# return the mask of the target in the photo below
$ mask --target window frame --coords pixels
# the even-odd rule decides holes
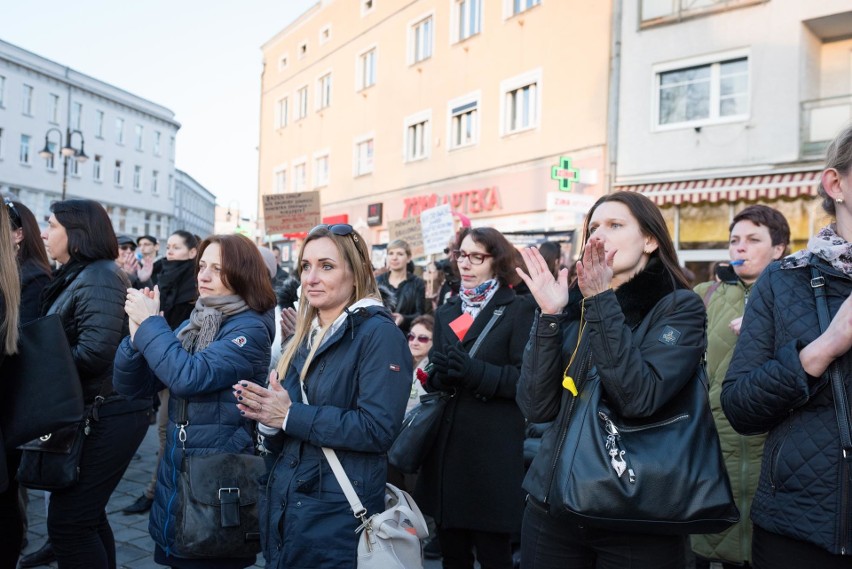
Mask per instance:
[[[34,87],[30,85],[26,84],[22,84],[22,114],[29,117],[33,116],[32,111],[33,107],[34,93]]]
[[[59,114],[60,96],[54,93],[49,93],[49,98],[48,121],[51,124],[59,124]]]
[[[372,13],[375,9],[375,0],[361,0],[360,5],[360,14],[362,18]]]
[[[542,0],[503,0],[504,21],[510,19],[525,13],[541,5]],[[527,4],[532,1],[532,4],[522,8],[516,12],[515,9],[515,1],[519,1],[523,4]]]
[[[22,133],[20,134],[19,153],[19,163],[28,166],[32,164],[32,136],[27,134]]]
[[[308,56],[308,41],[307,39],[300,42],[297,47],[297,59],[301,60]]]
[[[332,70],[329,69],[317,78],[316,83],[315,106],[315,111],[321,111],[330,107],[331,106],[333,86],[333,81]],[[324,80],[328,78],[328,83],[327,90],[324,84]]]
[[[92,169],[93,181],[98,182],[102,182],[103,172],[103,165],[102,156],[98,154],[94,154],[92,162]]]
[[[142,165],[134,165],[132,185],[133,190],[137,192],[142,192],[143,180]]]
[[[451,43],[460,43],[482,34],[484,30],[483,4],[482,0],[450,0],[450,10],[451,14],[450,21],[451,31],[450,35],[451,39]],[[470,31],[470,13],[473,12],[473,6],[476,6],[477,24],[475,31]],[[468,22],[466,27],[468,32],[465,36],[462,32],[462,26],[463,22]]]
[[[6,76],[0,74],[0,108],[5,108],[5,94],[6,80]]]
[[[307,191],[309,188],[309,181],[307,165],[307,156],[303,155],[291,161],[292,181],[293,192],[298,193]],[[303,185],[299,185],[298,175],[299,168],[302,168],[304,175]]]
[[[371,132],[360,135],[353,139],[353,178],[356,178],[373,174],[375,170],[375,158],[376,154],[375,141],[375,134],[372,130]],[[361,144],[370,143],[372,148],[372,154],[369,159],[369,169],[361,170],[361,165],[360,150]]]
[[[289,65],[289,54],[290,53],[286,52],[278,57],[278,70],[281,71],[286,70]]]
[[[652,90],[651,103],[651,132],[660,132],[749,121],[751,117],[752,90],[753,85],[752,76],[752,57],[749,49],[738,49],[652,65],[651,70],[652,75],[651,86]],[[705,66],[710,66],[710,91],[708,104],[709,117],[666,124],[660,124],[660,91],[662,75],[670,72]],[[720,116],[721,90],[720,70],[723,63],[741,59],[745,59],[747,63],[747,86],[745,91],[746,103],[746,112],[742,114],[724,116]]]
[[[273,168],[272,191],[273,194],[286,193],[289,191],[288,185],[289,187],[288,167],[286,163]],[[282,174],[284,175],[283,183],[279,188],[278,180],[278,176]]]
[[[360,52],[356,54],[356,92],[364,91],[377,84],[378,52],[377,44],[373,44]],[[372,62],[372,83],[366,84],[365,78],[366,69],[364,57],[373,52]]]
[[[482,101],[482,94],[479,90],[453,99],[447,102],[447,137],[448,141],[447,148],[448,152],[471,147],[478,145],[480,141],[482,111],[481,107]],[[473,137],[471,141],[461,144],[455,144],[455,137],[454,120],[457,115],[453,110],[473,104],[475,104],[474,107],[457,114],[461,116],[475,109],[476,113]]]
[[[277,129],[282,129],[287,127],[289,123],[289,103],[290,93],[277,99],[275,103],[274,113],[275,127]],[[282,102],[284,103],[283,108],[283,114],[282,111]]]
[[[142,152],[144,149],[144,126],[140,124],[136,124],[134,128],[134,135],[135,141],[134,146],[135,150]]]
[[[71,121],[70,121],[72,130],[74,129],[78,130],[82,130],[82,123],[83,105],[80,101],[72,102],[71,117]]]
[[[425,160],[431,157],[432,135],[433,124],[432,121],[432,109],[426,109],[405,117],[403,137],[404,144],[403,149],[403,159],[405,163],[410,163]],[[417,155],[416,138],[421,137],[421,153]],[[417,125],[424,125],[418,136]]]
[[[414,65],[429,60],[434,56],[435,44],[435,11],[431,10],[410,21],[408,25],[408,48],[407,59],[408,65]],[[421,45],[418,41],[417,29],[427,21],[431,21],[429,39],[429,54],[418,59],[418,49]]]
[[[124,146],[124,127],[125,123],[124,119],[120,117],[116,117],[114,122],[114,126],[115,144]]]
[[[105,112],[102,110],[96,110],[96,127],[95,138],[99,139],[103,139],[103,128],[105,120]]]
[[[296,117],[296,122],[307,118],[309,110],[309,84],[304,84],[296,90],[298,102]]]
[[[123,169],[124,161],[117,159],[114,162],[114,169],[113,182],[115,186],[120,188],[123,187],[123,181],[124,183],[123,174]]]
[[[332,25],[333,24],[329,23],[320,28],[318,35],[318,44],[321,46],[331,41],[332,37]]]
[[[323,149],[323,150],[315,152],[312,157],[313,161],[313,182],[312,187],[315,189],[323,188],[328,186],[330,182],[330,149]],[[320,176],[319,162],[321,159],[325,159],[326,165],[324,176]]]
[[[502,81],[500,85],[500,136],[503,137],[534,130],[540,129],[542,110],[543,73],[541,68],[537,68]],[[520,128],[510,129],[510,121],[508,115],[509,108],[508,101],[509,94],[534,84],[537,86],[534,95],[534,105],[535,115],[530,124]]]

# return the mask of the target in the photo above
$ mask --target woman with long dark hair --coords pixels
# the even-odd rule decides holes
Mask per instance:
[[[41,291],[51,278],[51,269],[44,245],[40,237],[41,231],[33,213],[23,203],[13,200],[11,210],[17,214],[12,216],[13,230],[13,238],[16,245],[21,277],[21,325],[36,319],[39,314]]]
[[[62,265],[42,293],[41,314],[59,314],[78,370],[87,410],[98,404],[97,414],[84,441],[78,483],[72,487],[51,493],[47,523],[49,537],[60,568],[111,569],[115,567],[115,542],[105,509],[110,496],[120,480],[147,430],[150,400],[130,400],[116,393],[112,385],[113,360],[117,347],[127,329],[123,306],[128,284],[127,278],[114,261],[118,256],[117,240],[106,211],[98,202],[76,198],[52,204],[48,227],[42,234],[49,255]]]
[[[130,335],[121,344],[115,361],[115,385],[120,392],[136,397],[149,397],[168,387],[171,396],[168,403],[167,449],[159,464],[156,491],[149,521],[149,530],[155,543],[154,562],[176,568],[201,569],[237,569],[254,565],[255,556],[197,559],[175,548],[175,518],[179,507],[176,484],[183,456],[217,453],[254,453],[250,427],[233,404],[231,385],[241,380],[261,383],[265,380],[274,328],[275,297],[266,268],[255,245],[242,235],[213,235],[200,243],[196,274],[199,297],[186,324],[174,331],[161,313],[159,291],[128,289],[125,309],[130,320]],[[176,426],[182,399],[186,404],[186,429]],[[184,440],[177,440],[180,432],[185,435]]]
[[[519,531],[523,504],[522,494],[524,421],[514,399],[524,350],[535,307],[529,296],[517,295],[513,287],[519,280],[516,273],[516,250],[500,232],[492,228],[467,228],[460,232],[451,257],[461,284],[459,293],[436,310],[429,360],[434,368],[426,383],[427,391],[441,390],[456,393],[447,404],[434,445],[425,460],[417,481],[415,497],[424,512],[435,517],[444,568],[473,569],[474,557],[484,569],[512,568],[511,536]],[[482,343],[472,358],[469,353],[482,337]]]
[[[563,453],[574,398],[581,397],[587,382],[598,377],[609,404],[624,417],[648,417],[679,396],[687,382],[694,380],[705,349],[705,311],[701,299],[692,291],[677,262],[676,252],[660,211],[648,198],[634,192],[618,192],[601,197],[588,212],[583,229],[584,246],[577,267],[577,283],[569,286],[567,268],[554,277],[540,252],[533,248],[523,250],[527,271],[518,270],[541,309],[534,323],[525,355],[516,399],[528,422],[553,422],[543,433],[541,445],[522,484],[528,495],[521,537],[521,554],[524,566],[533,569],[594,569],[629,567],[640,569],[683,569],[685,542],[681,535],[647,535],[594,527],[594,523],[568,518],[559,499],[562,481],[566,479],[571,457]],[[630,509],[625,507],[624,518],[630,519]]]

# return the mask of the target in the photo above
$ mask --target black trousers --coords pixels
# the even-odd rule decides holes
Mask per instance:
[[[23,536],[23,522],[20,513],[18,495],[18,485],[15,479],[17,468],[20,461],[20,451],[14,449],[7,451],[6,460],[7,474],[9,482],[6,492],[0,493],[0,537],[0,569],[12,569],[16,567],[21,548]]]
[[[523,519],[521,539],[521,569],[682,569],[685,565],[685,536],[678,536],[629,533],[583,526],[576,523],[551,517],[543,508],[532,500],[528,500]]]
[[[486,532],[463,529],[446,529],[438,527],[439,542],[441,547],[443,569],[474,569],[474,553],[481,569],[512,569],[511,533],[502,533]]]
[[[753,529],[752,552],[752,566],[756,569],[835,569],[852,568],[852,556],[842,556],[833,554],[812,544],[766,531],[754,524]]]
[[[103,406],[100,420],[92,423],[92,430],[85,440],[81,459],[79,482],[69,489],[52,493],[49,504],[47,525],[49,537],[61,569],[115,569],[116,565],[114,537],[105,511],[108,500],[121,479],[135,452],[145,435],[149,426],[148,409],[121,414],[104,416],[107,406]]]

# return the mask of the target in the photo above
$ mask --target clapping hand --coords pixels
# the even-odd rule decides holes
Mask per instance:
[[[520,250],[528,272],[527,274],[519,266],[516,270],[529,289],[543,314],[556,314],[561,313],[563,309],[568,303],[569,296],[568,277],[568,269],[560,270],[558,279],[554,278],[539,250],[531,247]]]
[[[292,401],[287,390],[281,385],[277,373],[274,369],[269,376],[269,387],[266,388],[249,381],[241,381],[233,386],[233,393],[238,402],[237,406],[243,416],[272,428],[282,428],[285,419],[292,405]]]
[[[617,249],[606,252],[603,239],[592,236],[587,243],[584,251],[582,262],[577,262],[577,275],[578,285],[585,299],[606,291],[610,288],[613,276],[613,262]]]
[[[144,320],[151,316],[155,316],[160,314],[160,296],[159,289],[156,285],[153,290],[147,288],[140,290],[133,288],[128,288],[125,304],[125,311],[128,316],[131,340],[133,339],[138,328]]]

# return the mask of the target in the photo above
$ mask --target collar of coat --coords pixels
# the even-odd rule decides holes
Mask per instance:
[[[686,288],[673,277],[658,258],[652,257],[644,269],[630,280],[616,289],[615,294],[624,315],[626,324],[632,327],[638,324],[653,308],[660,300],[675,290]],[[575,284],[570,291],[569,303],[565,310],[571,320],[580,318],[582,294]]]

